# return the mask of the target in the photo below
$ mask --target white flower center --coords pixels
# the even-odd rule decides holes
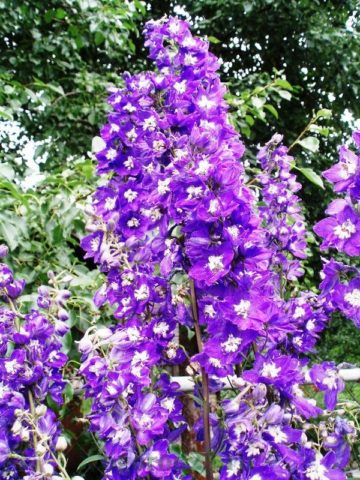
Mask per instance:
[[[129,170],[134,167],[134,161],[133,157],[129,156],[125,162],[124,163],[125,168]]]
[[[221,362],[216,358],[211,357],[210,359],[209,357],[209,363],[216,368],[220,368],[221,366]]]
[[[184,80],[180,82],[176,82],[174,85],[174,89],[180,94],[185,93],[186,89],[186,81]]]
[[[239,230],[237,226],[229,226],[231,227],[227,227],[229,228],[227,229],[232,238],[237,238],[239,234]]]
[[[197,61],[196,57],[191,54],[187,53],[184,58],[184,64],[187,66],[191,66],[195,65]]]
[[[105,203],[105,208],[106,210],[110,210],[114,209],[116,202],[116,197],[107,197]]]
[[[169,324],[168,326],[165,322],[158,322],[153,328],[154,333],[161,336],[165,337],[168,332],[169,328]]]
[[[334,230],[335,235],[340,239],[345,240],[350,238],[356,231],[355,223],[354,225],[349,218],[343,223],[335,227]]]
[[[239,473],[241,466],[241,464],[239,460],[232,460],[227,467],[227,474],[228,478],[230,476],[236,475]]]
[[[287,441],[288,437],[287,437],[286,433],[283,432],[279,426],[270,426],[268,429],[269,434],[274,438],[274,442],[277,443],[282,443]]]
[[[298,307],[300,306],[296,307],[293,317],[296,319],[303,317],[305,315],[305,311],[303,307]]]
[[[175,149],[173,154],[174,158],[174,161],[178,161],[186,157],[187,153],[188,152],[184,149]]]
[[[236,314],[245,318],[246,318],[249,311],[251,305],[250,301],[242,299],[239,304],[234,305],[234,309]]]
[[[222,270],[224,268],[223,259],[223,255],[213,255],[208,258],[208,265],[209,269],[213,272]]]
[[[129,203],[133,201],[137,198],[138,194],[137,192],[130,189],[128,189],[128,190],[124,192],[124,197]]]
[[[170,191],[169,185],[171,180],[170,178],[166,178],[168,179],[160,180],[158,181],[157,190],[160,195],[162,195]]]
[[[212,100],[211,100],[204,95],[200,98],[200,99],[198,103],[201,109],[206,109],[206,110],[211,108],[216,105],[216,102]]]
[[[111,148],[110,148],[106,154],[106,158],[109,160],[113,160],[115,159],[117,155],[117,151],[115,149]]]
[[[337,371],[333,370],[330,370],[326,372],[326,376],[323,380],[322,383],[328,387],[330,389],[336,389],[337,387],[337,383],[338,375]]]
[[[166,409],[170,412],[171,412],[174,410],[175,406],[175,399],[173,398],[166,398],[161,401],[161,406]]]
[[[134,142],[136,140],[137,136],[135,128],[133,128],[128,132],[126,134],[127,139],[131,142]]]
[[[200,186],[194,187],[196,186],[191,186],[186,189],[186,190],[188,194],[188,199],[196,198],[200,196],[202,192],[202,187]]]
[[[149,289],[147,285],[146,284],[142,284],[139,289],[135,290],[134,295],[136,299],[137,300],[141,301],[142,300],[146,300],[149,296]]]
[[[341,178],[346,179],[347,179],[356,173],[357,168],[357,164],[354,162],[348,161],[344,161],[346,162],[342,163],[342,168],[340,172],[340,174]]]
[[[162,140],[154,140],[153,143],[153,147],[155,151],[159,152],[165,149],[165,142]]]
[[[264,364],[260,373],[263,376],[271,378],[276,378],[281,369],[280,367],[276,367],[275,363],[273,362],[269,363],[264,363]]]
[[[135,217],[134,217],[129,220],[128,219],[127,226],[130,228],[134,228],[139,226],[140,224],[140,220]]]
[[[272,184],[268,189],[268,193],[273,194],[279,193],[278,192],[278,187],[276,185]]]
[[[144,413],[139,420],[139,423],[141,427],[147,429],[153,425],[153,421],[151,416],[145,413]]]
[[[130,327],[128,328],[127,329],[127,335],[130,341],[135,341],[139,339],[140,337],[140,331],[135,327]]]
[[[345,294],[344,299],[352,306],[358,308],[360,307],[360,289],[355,288],[352,291]]]
[[[221,343],[221,347],[228,353],[232,353],[237,351],[240,345],[242,340],[240,338],[234,337],[231,333],[226,341]]]
[[[306,324],[306,329],[310,331],[312,331],[315,327],[316,323],[315,325],[315,321],[314,319],[310,319]]]
[[[214,318],[216,314],[216,312],[213,306],[214,305],[206,305],[204,308],[204,313],[211,318]]]
[[[306,473],[305,471],[307,477],[311,480],[326,480],[328,479],[327,474],[326,476],[327,471],[326,467],[319,462],[317,461],[315,462],[314,462],[307,468]]]
[[[205,159],[200,161],[197,168],[195,172],[199,175],[206,175],[211,165],[207,159]]]
[[[150,116],[150,117],[145,119],[143,125],[143,129],[146,130],[152,131],[155,130],[157,123],[156,124],[156,119],[154,116]]]
[[[100,238],[98,237],[94,238],[90,241],[90,246],[92,251],[95,252],[97,251],[100,243]]]
[[[208,212],[212,214],[214,214],[218,211],[219,205],[219,201],[216,199],[212,199],[214,200],[211,200],[209,205]]]
[[[17,364],[16,360],[12,360],[12,361],[5,362],[5,368],[6,372],[12,374],[16,373],[17,369]]]
[[[134,112],[136,109],[131,103],[127,103],[123,108],[125,111],[130,112]]]

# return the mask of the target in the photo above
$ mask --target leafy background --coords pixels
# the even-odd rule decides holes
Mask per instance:
[[[91,141],[104,121],[108,107],[106,102],[107,88],[121,85],[121,73],[127,70],[133,73],[148,67],[141,31],[145,21],[168,14],[177,14],[190,20],[196,33],[208,37],[212,51],[222,59],[221,75],[229,90],[228,97],[232,119],[248,146],[247,157],[251,168],[255,168],[256,147],[270,138],[273,133],[281,132],[295,155],[306,213],[310,225],[320,218],[331,195],[330,188],[322,183],[317,175],[336,160],[338,144],[348,139],[360,115],[359,90],[360,13],[359,4],[356,0],[331,1],[313,0],[188,0],[172,2],[159,0],[149,2],[112,0],[0,0],[0,239],[9,245],[11,252],[10,260],[19,277],[26,277],[29,294],[47,280],[47,272],[51,270],[74,291],[71,306],[72,333],[67,337],[65,346],[75,365],[78,360],[74,343],[92,323],[109,321],[108,312],[97,312],[91,301],[93,293],[102,281],[92,262],[84,262],[79,243],[85,227],[84,209],[100,180],[95,174],[95,164],[91,149]],[[317,358],[360,364],[360,332],[339,316],[321,338]],[[70,434],[80,440],[70,453],[70,469],[76,471],[84,452],[97,454],[96,440],[85,432],[80,422],[70,422],[70,418],[82,417],[89,405],[75,397],[71,386],[66,393],[67,404],[61,413]],[[313,238],[310,244],[312,254],[307,263],[307,288],[316,288],[320,263],[318,247]],[[97,457],[79,469],[94,480],[100,470]],[[307,125],[306,133],[299,137]]]

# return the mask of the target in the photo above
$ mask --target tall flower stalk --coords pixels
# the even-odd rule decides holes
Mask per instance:
[[[63,403],[62,392],[65,385],[62,369],[68,358],[62,351],[62,337],[68,330],[67,322],[68,314],[64,307],[69,295],[69,291],[59,289],[54,283],[51,287],[43,286],[39,288],[37,300],[38,307],[25,314],[21,305],[21,296],[25,285],[25,281],[15,279],[12,270],[5,264],[0,263],[0,354],[0,463],[0,479],[15,479],[34,480],[57,479],[70,480],[62,454],[67,447],[67,440],[62,434],[61,427],[55,413],[47,404],[47,395],[59,406]],[[7,248],[0,244],[0,256],[6,256]],[[51,276],[50,281],[55,279]]]
[[[310,480],[345,479],[343,472],[349,453],[347,439],[354,429],[343,420],[334,421],[323,436],[316,439],[300,428],[305,420],[323,413],[312,400],[305,397],[301,385],[310,378],[324,394],[326,408],[332,410],[343,385],[333,364],[309,366],[306,354],[313,351],[319,335],[329,319],[329,311],[322,296],[292,286],[304,273],[301,262],[306,256],[306,226],[297,192],[301,188],[291,170],[293,160],[278,134],[258,153],[263,172],[255,182],[261,185],[260,204],[252,180],[248,181],[242,160],[245,148],[231,124],[224,98],[225,91],[218,74],[219,61],[209,51],[207,42],[192,35],[186,22],[172,17],[146,23],[144,34],[154,70],[123,78],[124,88],[111,90],[109,100],[112,110],[96,144],[99,174],[108,175],[106,184],[96,191],[89,214],[89,235],[81,241],[87,257],[94,258],[106,276],[106,282],[94,297],[99,308],[106,302],[114,307],[115,325],[89,328],[79,345],[83,358],[81,372],[85,379],[86,396],[93,399],[90,417],[92,428],[103,442],[106,460],[104,480],[148,478],[181,479],[193,478],[187,459],[174,453],[181,434],[187,429],[180,399],[179,385],[171,380],[168,367],[179,365],[192,371],[195,383],[194,396],[202,411],[201,419],[194,426],[197,441],[203,445],[206,478],[257,480],[268,478]],[[177,328],[195,332],[198,351],[193,355],[186,346],[178,343]],[[222,393],[225,378],[234,387],[228,396]],[[210,407],[209,394],[217,394],[217,408]]]

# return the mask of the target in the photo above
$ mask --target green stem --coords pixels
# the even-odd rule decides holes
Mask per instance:
[[[214,480],[212,465],[211,446],[210,416],[209,386],[209,381],[208,376],[204,368],[201,368],[202,378],[203,409],[204,435],[205,463],[206,476],[207,480]],[[198,307],[195,286],[193,280],[190,280],[191,298],[191,305],[193,317],[196,337],[199,353],[203,350],[203,346],[199,322]]]
[[[289,146],[288,151],[290,151],[303,137],[310,128],[320,117],[316,114],[310,121],[299,135],[293,143]]]
[[[37,447],[37,435],[36,431],[33,431],[33,444],[36,457],[36,473],[41,473],[41,464],[40,460],[37,456],[37,451],[36,453]],[[31,390],[29,390],[28,394],[30,411],[34,423],[35,425],[35,419],[36,415],[35,408],[34,399]]]

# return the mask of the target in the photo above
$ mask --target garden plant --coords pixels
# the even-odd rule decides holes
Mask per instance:
[[[345,386],[334,361],[316,362],[316,344],[334,316],[341,315],[360,328],[360,270],[355,265],[360,249],[360,132],[353,132],[352,144],[339,147],[339,158],[322,175],[332,186],[337,197],[328,204],[324,218],[313,226],[308,223],[300,195],[301,185],[296,172],[322,186],[321,174],[298,166],[291,151],[298,143],[313,149],[314,137],[308,134],[329,111],[322,108],[288,148],[279,133],[272,134],[253,159],[246,157],[246,147],[229,112],[228,92],[219,75],[219,59],[209,51],[209,41],[193,35],[187,22],[172,16],[146,22],[144,33],[151,69],[133,75],[124,72],[122,87],[109,87],[107,120],[93,144],[100,179],[90,201],[91,186],[79,195],[85,198],[86,232],[80,243],[85,260],[98,265],[85,289],[90,296],[94,282],[98,282],[90,313],[95,319],[76,339],[74,352],[71,331],[82,308],[77,302],[72,266],[58,274],[48,271],[48,286],[40,286],[36,297],[24,293],[25,284],[6,263],[7,247],[1,246],[0,289],[2,304],[0,311],[0,479],[46,480],[92,480],[98,473],[80,473],[95,463],[103,480],[167,479],[250,480],[346,480],[352,448],[356,446],[359,427],[356,417],[358,405],[350,402],[338,406],[338,398]],[[75,475],[70,467],[69,452],[82,434],[92,441]],[[318,241],[319,286],[309,288],[307,257]],[[193,386],[192,392],[183,392],[181,377],[187,377]],[[72,425],[75,416],[81,432]],[[322,395],[309,396],[310,389]],[[70,314],[68,304],[76,307]]]

